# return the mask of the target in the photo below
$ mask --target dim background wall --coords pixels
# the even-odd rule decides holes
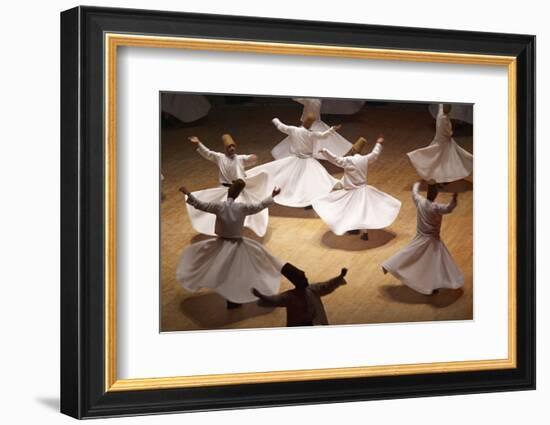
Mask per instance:
[[[0,29],[2,36],[0,76],[0,186],[1,190],[0,229],[0,306],[1,345],[0,353],[1,399],[0,421],[4,423],[74,423],[72,419],[58,414],[59,350],[59,22],[59,12],[79,4],[71,1],[54,0],[49,2],[6,2],[2,8]],[[550,115],[548,99],[550,71],[550,33],[545,2],[527,1],[433,1],[413,2],[405,0],[384,2],[343,0],[336,2],[278,0],[269,2],[257,1],[192,0],[186,1],[97,1],[90,2],[96,5],[257,16],[486,31],[528,33],[537,35],[538,115],[538,278],[538,390],[534,392],[506,393],[236,411],[115,419],[105,423],[154,423],[219,424],[296,423],[300,421],[315,421],[319,423],[353,423],[464,424],[468,422],[510,424],[521,423],[547,423],[550,415],[547,405],[550,395],[550,344],[549,273],[543,265],[550,257],[548,221],[550,170],[542,161],[550,156],[550,132],[543,121]]]

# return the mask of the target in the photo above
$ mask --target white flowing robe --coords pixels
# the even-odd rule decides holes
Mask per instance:
[[[344,176],[335,186],[335,190],[313,202],[312,205],[316,212],[335,234],[341,235],[350,230],[383,228],[391,225],[396,218],[401,208],[401,202],[393,197],[367,184],[368,166],[377,159],[382,151],[382,145],[377,143],[370,154],[364,155],[356,154],[352,156],[344,157],[337,156],[328,150],[322,151],[327,159],[335,165],[344,169]]]
[[[234,155],[230,157],[226,154],[210,150],[199,141],[197,152],[206,159],[218,165],[220,186],[195,192],[195,197],[204,202],[223,202],[227,196],[227,189],[224,185],[230,185],[235,179],[245,179],[246,185],[239,197],[246,203],[258,203],[267,195],[268,191],[267,185],[268,179],[267,175],[259,174],[248,179],[244,168],[255,163],[255,155]],[[215,235],[215,216],[195,208],[192,204],[187,204],[187,210],[192,226],[197,232],[209,235]],[[268,210],[264,209],[256,214],[247,216],[244,223],[245,227],[249,228],[260,237],[264,236],[267,230],[268,222]]]
[[[462,179],[470,175],[473,169],[473,156],[457,144],[452,137],[452,125],[450,119],[443,111],[443,105],[439,104],[439,111],[436,122],[436,130],[435,137],[431,143],[427,146],[408,153],[408,157],[419,175],[425,180],[433,180],[438,183],[446,183]]]
[[[450,253],[440,237],[440,231],[442,220],[442,215],[451,213],[456,206],[455,198],[447,204],[441,204],[432,202],[418,194],[419,185],[418,181],[413,187],[412,197],[417,209],[417,233],[414,239],[405,247],[383,263],[382,267],[392,274],[404,284],[417,292],[428,295],[437,289],[444,288],[456,289],[462,287],[464,283],[464,276],[454,261]]]
[[[320,99],[308,98],[295,98],[293,100],[303,105],[303,110],[301,118],[302,124],[310,113],[316,117],[316,120],[311,127],[311,130],[321,132],[327,131],[330,127],[321,120],[321,112],[322,102]],[[313,157],[320,159],[326,159],[320,153],[321,148],[326,148],[338,155],[344,155],[351,149],[352,144],[336,132],[333,132],[317,144],[316,148],[313,152]],[[291,155],[291,142],[289,136],[274,147],[271,152],[272,156],[276,159],[281,159]]]
[[[258,203],[253,204],[237,202],[230,198],[223,202],[202,202],[191,194],[187,198],[187,203],[192,204],[195,208],[215,216],[215,231],[218,237],[192,244],[184,250],[178,263],[176,271],[176,278],[184,288],[190,291],[196,291],[201,288],[209,288],[214,290],[231,302],[240,303],[250,302],[257,299],[251,292],[253,287],[266,294],[275,295],[279,291],[282,262],[269,253],[262,245],[255,241],[242,236],[242,230],[246,217],[256,214],[273,203],[273,198],[269,197]]]
[[[292,207],[303,207],[311,205],[313,200],[330,192],[337,181],[326,170],[313,156],[317,143],[334,132],[331,128],[322,132],[312,131],[305,128],[285,125],[275,117],[272,122],[279,130],[289,136],[291,156],[266,163],[248,170],[249,176],[255,176],[261,173],[267,174],[269,187],[277,186],[281,188],[281,193],[274,201],[279,204]]]

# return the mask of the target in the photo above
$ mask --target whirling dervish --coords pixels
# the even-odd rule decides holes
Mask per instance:
[[[315,200],[312,205],[314,209],[321,218],[331,229],[337,235],[342,235],[347,232],[357,234],[364,229],[361,239],[368,240],[368,229],[378,229],[388,227],[396,219],[401,207],[401,202],[393,197],[367,184],[368,166],[377,160],[383,149],[384,138],[380,135],[373,149],[368,155],[360,155],[367,141],[361,136],[352,147],[352,155],[344,157],[336,155],[324,147],[321,151],[332,164],[344,169],[344,177],[334,186],[334,190],[328,194]]]
[[[453,133],[452,129],[452,125],[449,115],[452,107],[448,104],[439,104],[439,109],[436,121],[436,130],[434,139],[428,146],[412,151],[407,154],[412,164],[415,168],[420,177],[427,181],[432,179],[437,183],[447,183],[462,179],[470,175],[473,169],[473,156],[457,144],[452,137]]]
[[[331,191],[337,180],[330,175],[317,159],[313,158],[313,153],[317,148],[317,143],[335,132],[341,126],[333,126],[322,132],[310,130],[315,120],[315,116],[311,114],[304,119],[304,126],[298,127],[283,124],[277,117],[271,120],[278,130],[288,135],[290,146],[291,155],[285,158],[269,162],[253,168],[248,171],[248,176],[255,176],[261,173],[267,174],[269,187],[273,186],[284,187],[285,191],[274,201],[278,204],[293,207],[309,207],[314,199],[327,194]]]
[[[294,98],[293,100],[303,105],[303,111],[300,120],[304,124],[307,116],[312,115],[314,120],[310,130],[322,132],[331,128],[321,120],[321,116],[322,100],[314,98]],[[313,153],[314,158],[325,159],[319,152],[323,147],[329,149],[337,155],[344,155],[351,149],[351,143],[339,134],[337,132],[333,132],[317,144],[316,149]],[[288,136],[274,147],[271,152],[272,156],[276,159],[281,159],[291,155],[291,142]]]
[[[245,167],[253,165],[257,162],[257,156],[253,154],[249,155],[243,155],[237,154],[236,143],[230,134],[223,134],[222,139],[226,152],[216,152],[209,149],[195,136],[188,138],[191,142],[197,145],[197,152],[204,158],[216,164],[219,170],[219,178],[220,186],[195,192],[195,197],[203,202],[221,202],[225,200],[227,195],[227,188],[237,179],[245,180],[246,186],[240,196],[244,203],[257,203],[264,199],[268,192],[266,175],[259,173],[253,177],[247,177]],[[196,208],[188,202],[187,207],[188,213],[192,226],[197,232],[209,235],[215,235],[215,216],[204,212]],[[265,235],[268,224],[268,212],[266,208],[256,214],[247,216],[243,225],[261,237]]]
[[[279,289],[282,263],[265,249],[260,243],[242,236],[243,225],[246,217],[260,212],[273,203],[273,198],[280,193],[280,188],[274,188],[271,195],[258,203],[235,202],[247,184],[242,179],[238,179],[227,189],[227,200],[220,202],[203,202],[196,198],[184,186],[179,189],[186,197],[188,204],[215,217],[215,229],[217,237],[192,244],[184,250],[177,265],[176,278],[185,289],[194,292],[201,288],[212,288],[226,299],[228,308],[235,308],[241,303],[251,302],[257,299],[251,292],[252,288],[259,288],[263,294],[276,295]]]
[[[404,284],[417,292],[427,295],[434,293],[441,288],[457,289],[464,285],[464,276],[454,261],[450,253],[440,237],[440,233],[442,221],[442,215],[451,213],[457,205],[457,194],[455,193],[451,201],[447,204],[435,203],[438,192],[437,185],[431,181],[428,187],[426,199],[419,194],[420,182],[414,183],[412,191],[412,197],[417,209],[417,233],[414,239],[406,246],[383,263],[382,268],[384,273],[389,272]]]

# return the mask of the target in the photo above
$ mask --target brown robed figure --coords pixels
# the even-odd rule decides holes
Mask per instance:
[[[340,286],[347,283],[344,278],[347,272],[347,268],[342,268],[340,275],[321,283],[309,284],[308,280],[304,272],[287,262],[282,268],[281,272],[296,288],[277,295],[269,296],[264,295],[254,288],[252,291],[255,296],[259,298],[258,304],[262,306],[271,307],[285,307],[287,315],[287,327],[298,326],[329,325],[328,321],[321,297],[330,293]]]

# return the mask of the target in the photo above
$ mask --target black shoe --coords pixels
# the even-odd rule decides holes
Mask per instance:
[[[360,232],[360,230],[350,230],[346,232],[348,233],[346,234],[353,235],[358,235]]]
[[[361,235],[361,239],[367,241],[369,240],[368,233],[366,232]]]
[[[439,289],[436,289],[432,291],[431,294],[431,295],[435,295],[435,294],[439,293]]]
[[[312,205],[311,205],[304,207],[304,210],[309,210],[313,209]]]
[[[227,310],[228,309],[235,309],[243,306],[242,305],[242,304],[237,303],[233,303],[233,302],[227,300],[226,303]]]

